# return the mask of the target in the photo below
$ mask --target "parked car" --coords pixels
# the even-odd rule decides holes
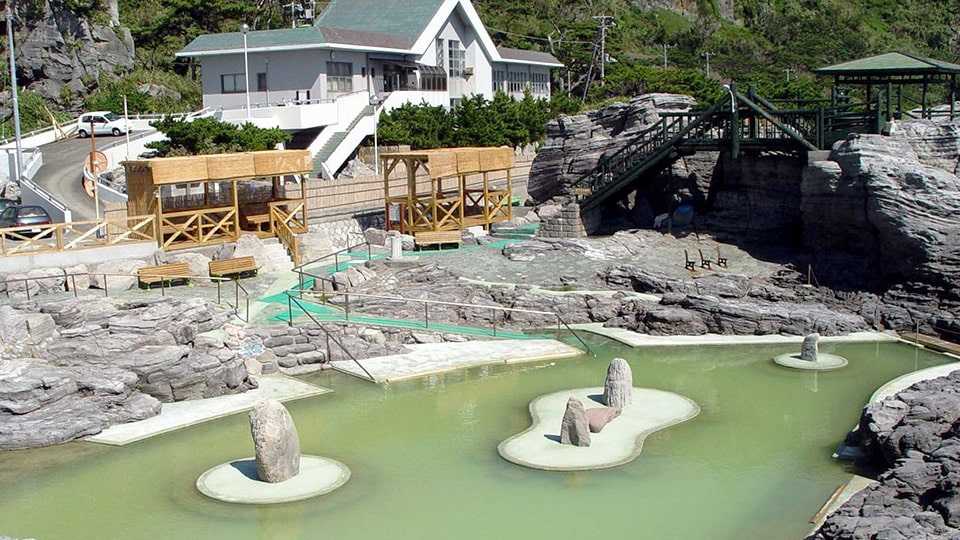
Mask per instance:
[[[43,207],[26,205],[28,206],[11,206],[4,209],[0,215],[0,228],[24,227],[35,226],[37,227],[17,232],[17,234],[24,235],[40,233],[42,230],[41,226],[48,225],[52,223],[51,217]]]
[[[77,133],[82,138],[90,137],[91,131],[91,121],[94,134],[99,135],[108,135],[119,136],[125,134],[129,131],[128,126],[124,118],[114,113],[107,111],[99,111],[82,114],[78,120]]]

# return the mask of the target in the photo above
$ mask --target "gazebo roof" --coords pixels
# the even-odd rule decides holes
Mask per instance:
[[[822,75],[845,76],[923,75],[960,74],[960,65],[903,52],[891,52],[816,69],[815,73]]]

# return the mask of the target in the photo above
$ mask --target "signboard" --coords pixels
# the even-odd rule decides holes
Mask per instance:
[[[95,175],[99,175],[107,171],[108,167],[108,160],[104,153],[99,151],[95,151],[87,155],[84,162],[84,169]]]

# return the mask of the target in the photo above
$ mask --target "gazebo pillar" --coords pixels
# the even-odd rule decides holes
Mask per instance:
[[[957,88],[956,83],[956,74],[951,74],[949,86],[949,97],[950,117],[952,121],[955,117],[956,101],[956,92]]]

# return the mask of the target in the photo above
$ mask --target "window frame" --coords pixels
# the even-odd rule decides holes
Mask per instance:
[[[326,85],[328,94],[341,94],[353,92],[353,62],[326,61]]]
[[[465,78],[466,62],[466,52],[459,40],[447,40],[447,52],[449,67],[447,71],[448,77],[455,78]]]
[[[244,93],[246,90],[245,72],[239,73],[228,73],[220,75],[221,94],[237,94]],[[229,76],[233,82],[234,90],[227,90],[226,82]]]
[[[268,78],[267,72],[260,72],[256,74],[257,79],[256,83],[258,92],[264,92],[269,91]]]

